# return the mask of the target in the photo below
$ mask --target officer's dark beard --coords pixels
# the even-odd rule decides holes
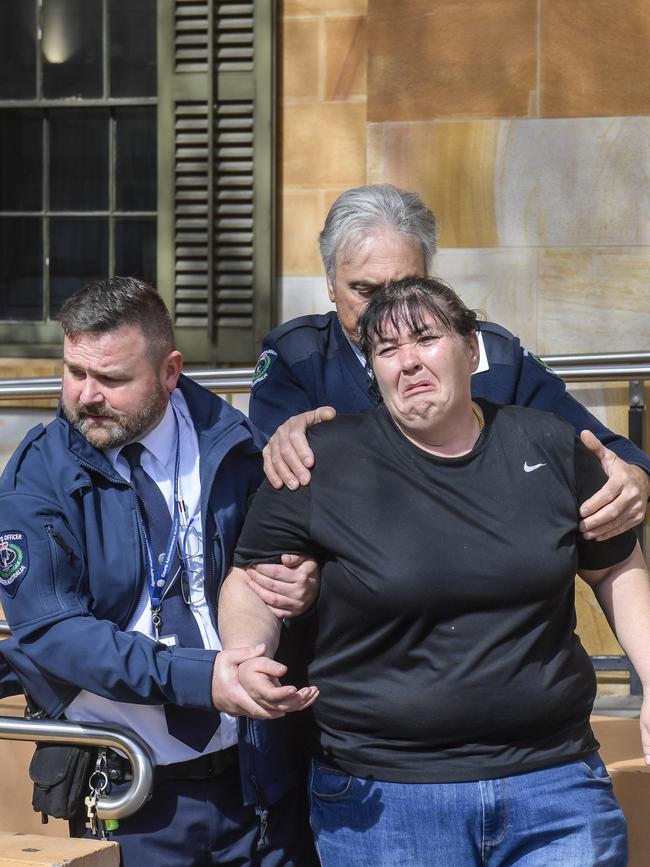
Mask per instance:
[[[156,389],[139,409],[131,414],[119,413],[111,409],[104,403],[92,406],[77,404],[72,408],[62,404],[63,413],[72,426],[80,433],[96,448],[103,449],[122,446],[129,442],[139,439],[155,427],[164,414],[170,396],[161,383],[156,382]],[[99,416],[112,422],[97,424],[88,416]]]

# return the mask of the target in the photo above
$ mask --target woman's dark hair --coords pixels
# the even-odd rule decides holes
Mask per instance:
[[[173,326],[170,315],[162,298],[154,288],[145,282],[131,277],[114,277],[93,282],[84,286],[67,300],[60,311],[59,320],[66,336],[73,339],[85,333],[99,334],[113,331],[124,326],[139,326],[146,339],[147,353],[153,363],[157,364],[175,347]]]
[[[425,317],[428,313],[448,332],[467,338],[477,330],[478,314],[466,306],[451,287],[438,278],[426,277],[409,277],[390,284],[376,292],[371,298],[359,320],[359,346],[366,359],[369,369],[373,369],[372,356],[375,342],[386,334],[387,330],[405,328],[413,334],[425,330]],[[373,375],[372,392],[380,399]]]

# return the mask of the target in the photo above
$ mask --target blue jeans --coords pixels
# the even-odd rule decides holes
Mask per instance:
[[[323,867],[470,867],[474,865],[533,867],[624,867],[627,863],[626,821],[614,796],[608,773],[596,752],[586,759],[501,779],[460,783],[422,784],[389,783],[354,777],[316,761],[312,762],[309,787],[311,823]]]

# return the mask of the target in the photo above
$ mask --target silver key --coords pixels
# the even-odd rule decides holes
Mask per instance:
[[[96,808],[97,798],[96,793],[94,790],[91,794],[85,797],[84,801],[87,811],[87,817],[90,823],[91,833],[96,837],[98,833],[98,824]]]

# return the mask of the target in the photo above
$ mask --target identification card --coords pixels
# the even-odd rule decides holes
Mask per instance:
[[[179,644],[177,635],[166,635],[158,637],[157,641],[164,644],[169,647],[175,646]]]

